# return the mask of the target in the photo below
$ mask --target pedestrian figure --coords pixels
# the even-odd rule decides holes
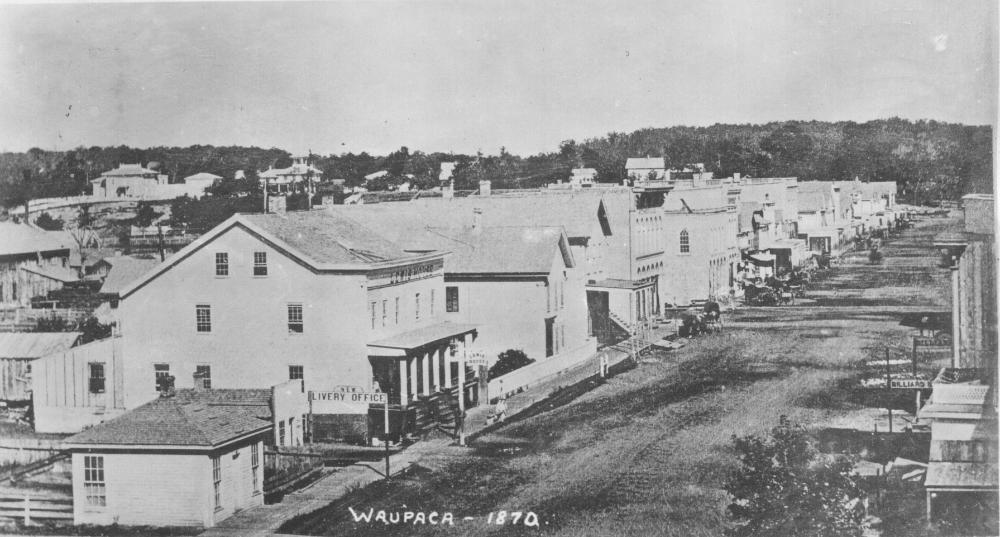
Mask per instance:
[[[505,419],[507,411],[507,407],[506,400],[505,396],[501,396],[498,402],[494,408],[494,414],[496,422],[501,422]]]

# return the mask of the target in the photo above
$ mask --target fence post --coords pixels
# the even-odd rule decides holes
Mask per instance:
[[[24,502],[24,525],[27,526],[31,524],[30,511],[30,496],[25,495]]]

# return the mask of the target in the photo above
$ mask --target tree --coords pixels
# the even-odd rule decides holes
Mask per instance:
[[[44,212],[35,220],[35,225],[40,228],[47,231],[61,231],[64,227],[64,221],[60,218],[53,218],[48,212]]]
[[[140,201],[137,207],[136,215],[133,221],[135,226],[142,227],[149,227],[162,213],[155,211],[152,205],[144,201]]]
[[[489,378],[495,378],[530,364],[536,360],[530,359],[521,349],[510,349],[499,354],[497,362],[491,367],[488,373]]]
[[[739,524],[729,534],[740,537],[783,535],[804,535],[822,537],[861,536],[861,513],[848,503],[861,495],[860,488],[850,475],[851,463],[845,460],[832,460],[818,455],[802,427],[793,424],[783,415],[779,425],[772,430],[769,438],[761,438],[754,435],[733,439],[739,463],[739,467],[725,487],[734,500],[727,509]]]
[[[108,324],[103,324],[95,316],[90,316],[80,323],[78,330],[82,333],[80,343],[82,344],[101,339],[109,338],[112,334],[112,326]]]

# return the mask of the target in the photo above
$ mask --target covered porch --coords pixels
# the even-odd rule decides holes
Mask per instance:
[[[404,409],[413,404],[421,397],[429,397],[440,392],[452,392],[460,386],[465,395],[468,389],[467,378],[479,376],[478,368],[468,368],[466,361],[477,333],[477,325],[441,322],[371,342],[366,346],[374,378],[383,391],[388,392],[390,403]],[[463,407],[468,399],[467,395],[459,402]]]

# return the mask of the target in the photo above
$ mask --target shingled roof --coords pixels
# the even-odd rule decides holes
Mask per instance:
[[[13,333],[0,333],[0,358],[10,358],[33,359],[69,349],[74,346],[82,333],[76,332],[15,332]]]
[[[150,270],[158,264],[160,260],[133,257],[129,256],[112,256],[105,259],[111,266],[105,278],[101,288],[101,293],[112,294],[117,294],[128,285]]]
[[[179,390],[173,397],[161,397],[134,409],[120,416],[85,430],[65,440],[67,446],[111,445],[118,446],[147,446],[151,447],[176,446],[213,448],[253,433],[264,431],[271,428],[270,389],[217,389],[200,391],[192,390]]]
[[[393,260],[412,256],[400,247],[356,222],[325,211],[306,211],[281,214],[250,214],[241,216],[243,220],[272,235],[316,261],[323,263],[374,263]]]
[[[44,231],[27,225],[4,222],[0,224],[0,256],[63,250],[68,250],[71,244],[66,234],[62,233]]]

